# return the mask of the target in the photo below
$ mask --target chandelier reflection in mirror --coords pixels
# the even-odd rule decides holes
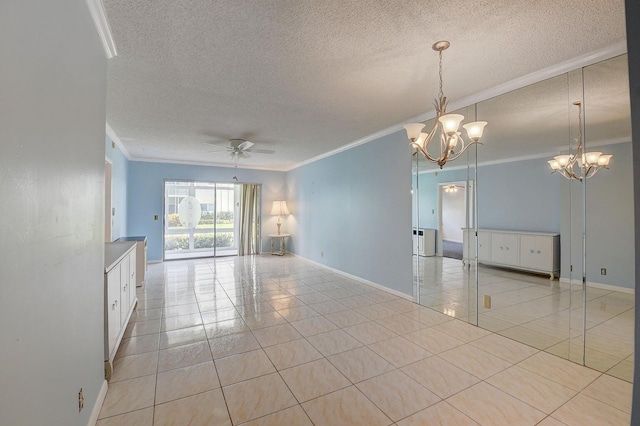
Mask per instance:
[[[483,121],[474,122],[463,125],[471,142],[466,143],[458,130],[460,123],[464,120],[464,116],[459,114],[446,114],[447,100],[443,93],[442,66],[442,52],[450,46],[449,41],[439,41],[433,44],[432,48],[439,53],[439,91],[438,98],[434,100],[436,115],[433,129],[428,133],[421,132],[426,125],[422,123],[412,123],[404,126],[412,146],[429,161],[437,164],[442,168],[448,161],[452,161],[459,157],[466,149],[480,140],[487,122]],[[428,147],[436,135],[440,141],[440,154],[437,158],[428,152]]]
[[[576,140],[577,145],[575,154],[567,154],[555,156],[554,159],[548,161],[553,173],[558,172],[567,179],[572,179],[582,181],[593,176],[601,169],[607,169],[612,155],[595,151],[584,153],[582,127],[582,104],[579,100],[572,104],[578,107],[578,116],[579,126],[578,137]]]

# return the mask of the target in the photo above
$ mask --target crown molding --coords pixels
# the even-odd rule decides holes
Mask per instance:
[[[132,159],[127,149],[122,142],[118,136],[108,123],[106,123],[106,133],[109,138],[115,143],[128,160]]]
[[[117,56],[117,52],[104,6],[102,0],[85,0],[97,31],[99,37],[104,49],[107,60]]]
[[[544,158],[548,160],[561,153],[567,151],[568,146],[559,146],[552,151],[548,151],[543,153],[533,154],[522,156],[480,162],[476,165],[480,167],[495,165],[514,162],[531,160]],[[627,143],[631,143],[631,138],[618,138],[616,139],[602,140],[597,142],[589,143],[589,148],[605,147],[606,146]],[[419,169],[418,174],[427,174],[435,172],[439,173],[457,170],[466,169],[468,165],[462,164],[444,169],[440,169],[436,167],[420,170]],[[415,167],[412,167],[412,173],[415,173]]]
[[[285,170],[281,168],[258,167],[252,166],[243,165],[242,167],[238,167],[234,165],[220,163],[216,163],[195,161],[186,161],[167,159],[144,157],[132,157],[128,159],[131,161],[143,162],[158,163],[170,164],[189,165],[198,166],[213,167],[246,170],[257,170],[279,172],[284,172]]]
[[[531,85],[576,69],[609,59],[627,53],[627,41],[624,40],[606,47],[571,59],[512,80],[492,88],[450,103],[448,109],[452,111],[461,108]],[[353,148],[388,135],[403,129],[404,123],[421,122],[435,118],[436,114],[435,109],[428,112],[409,119],[402,123],[397,124],[365,137],[344,146],[312,158],[296,164],[284,171],[289,171]],[[501,162],[517,161],[514,159],[508,159]]]

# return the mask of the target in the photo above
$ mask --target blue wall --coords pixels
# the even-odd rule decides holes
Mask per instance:
[[[488,229],[519,230],[547,232],[560,232],[560,222],[561,178],[550,173],[547,163],[542,158],[491,165],[478,167],[477,187],[478,195],[478,227]],[[420,174],[419,188],[420,198],[420,227],[437,229],[438,220],[437,199],[438,183],[467,180],[467,169],[448,170],[438,170],[436,177],[432,172]],[[474,179],[472,169],[470,179]]]
[[[114,147],[110,138],[106,135],[105,142],[105,150],[106,156],[112,161],[112,206],[115,210],[115,215],[112,216],[112,241],[122,237],[127,236],[127,191],[129,161],[117,145]]]
[[[398,132],[374,141],[294,169],[287,173],[288,198],[292,215],[288,218],[287,225],[292,232],[292,243],[290,247],[296,254],[325,265],[362,278],[408,295],[412,295],[411,226],[411,153],[404,135]]]
[[[480,228],[493,229],[557,232],[561,233],[561,278],[566,279],[581,279],[582,261],[582,187],[580,183],[568,181],[558,174],[551,174],[544,158],[482,166],[478,167],[478,223]],[[632,174],[631,142],[597,148],[604,152],[613,154],[610,170],[600,171],[597,176],[587,181],[587,282],[633,288],[635,275],[633,230],[634,198]],[[448,170],[444,168],[434,176],[432,172],[420,174],[419,183],[420,227],[437,228],[438,219],[437,202],[438,183],[466,180],[467,169]],[[600,268],[607,268],[607,275],[600,275]],[[573,274],[569,271],[573,264]]]
[[[236,175],[241,183],[262,183],[262,241],[265,248],[270,244],[267,234],[276,232],[276,217],[267,215],[270,211],[272,201],[283,198],[285,185],[284,172],[254,170],[177,164],[130,161],[128,165],[127,222],[127,233],[132,236],[147,236],[148,246],[148,260],[153,261],[163,260],[162,221],[164,193],[163,195],[164,180],[194,180],[212,182],[233,183],[232,177]],[[154,215],[158,215],[159,219],[154,221]]]

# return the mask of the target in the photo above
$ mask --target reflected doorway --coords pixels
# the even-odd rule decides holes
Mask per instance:
[[[454,259],[462,260],[463,252],[463,228],[467,228],[466,206],[467,198],[465,182],[452,182],[445,184],[439,184],[439,222],[438,233],[441,237],[442,251],[441,256]]]

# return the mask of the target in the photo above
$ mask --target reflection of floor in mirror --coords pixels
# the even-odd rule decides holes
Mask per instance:
[[[634,296],[630,294],[594,288],[587,288],[586,300],[587,318],[583,322],[583,292],[579,286],[551,281],[546,277],[480,265],[478,273],[479,287],[479,302],[476,296],[475,282],[476,268],[463,268],[460,261],[441,257],[420,258],[420,279],[422,283],[420,290],[420,304],[510,338],[555,355],[580,363],[585,362],[587,366],[630,382],[632,378],[633,367],[634,319]],[[484,295],[491,296],[491,308],[483,307]],[[585,336],[587,344],[583,354],[583,343]]]

